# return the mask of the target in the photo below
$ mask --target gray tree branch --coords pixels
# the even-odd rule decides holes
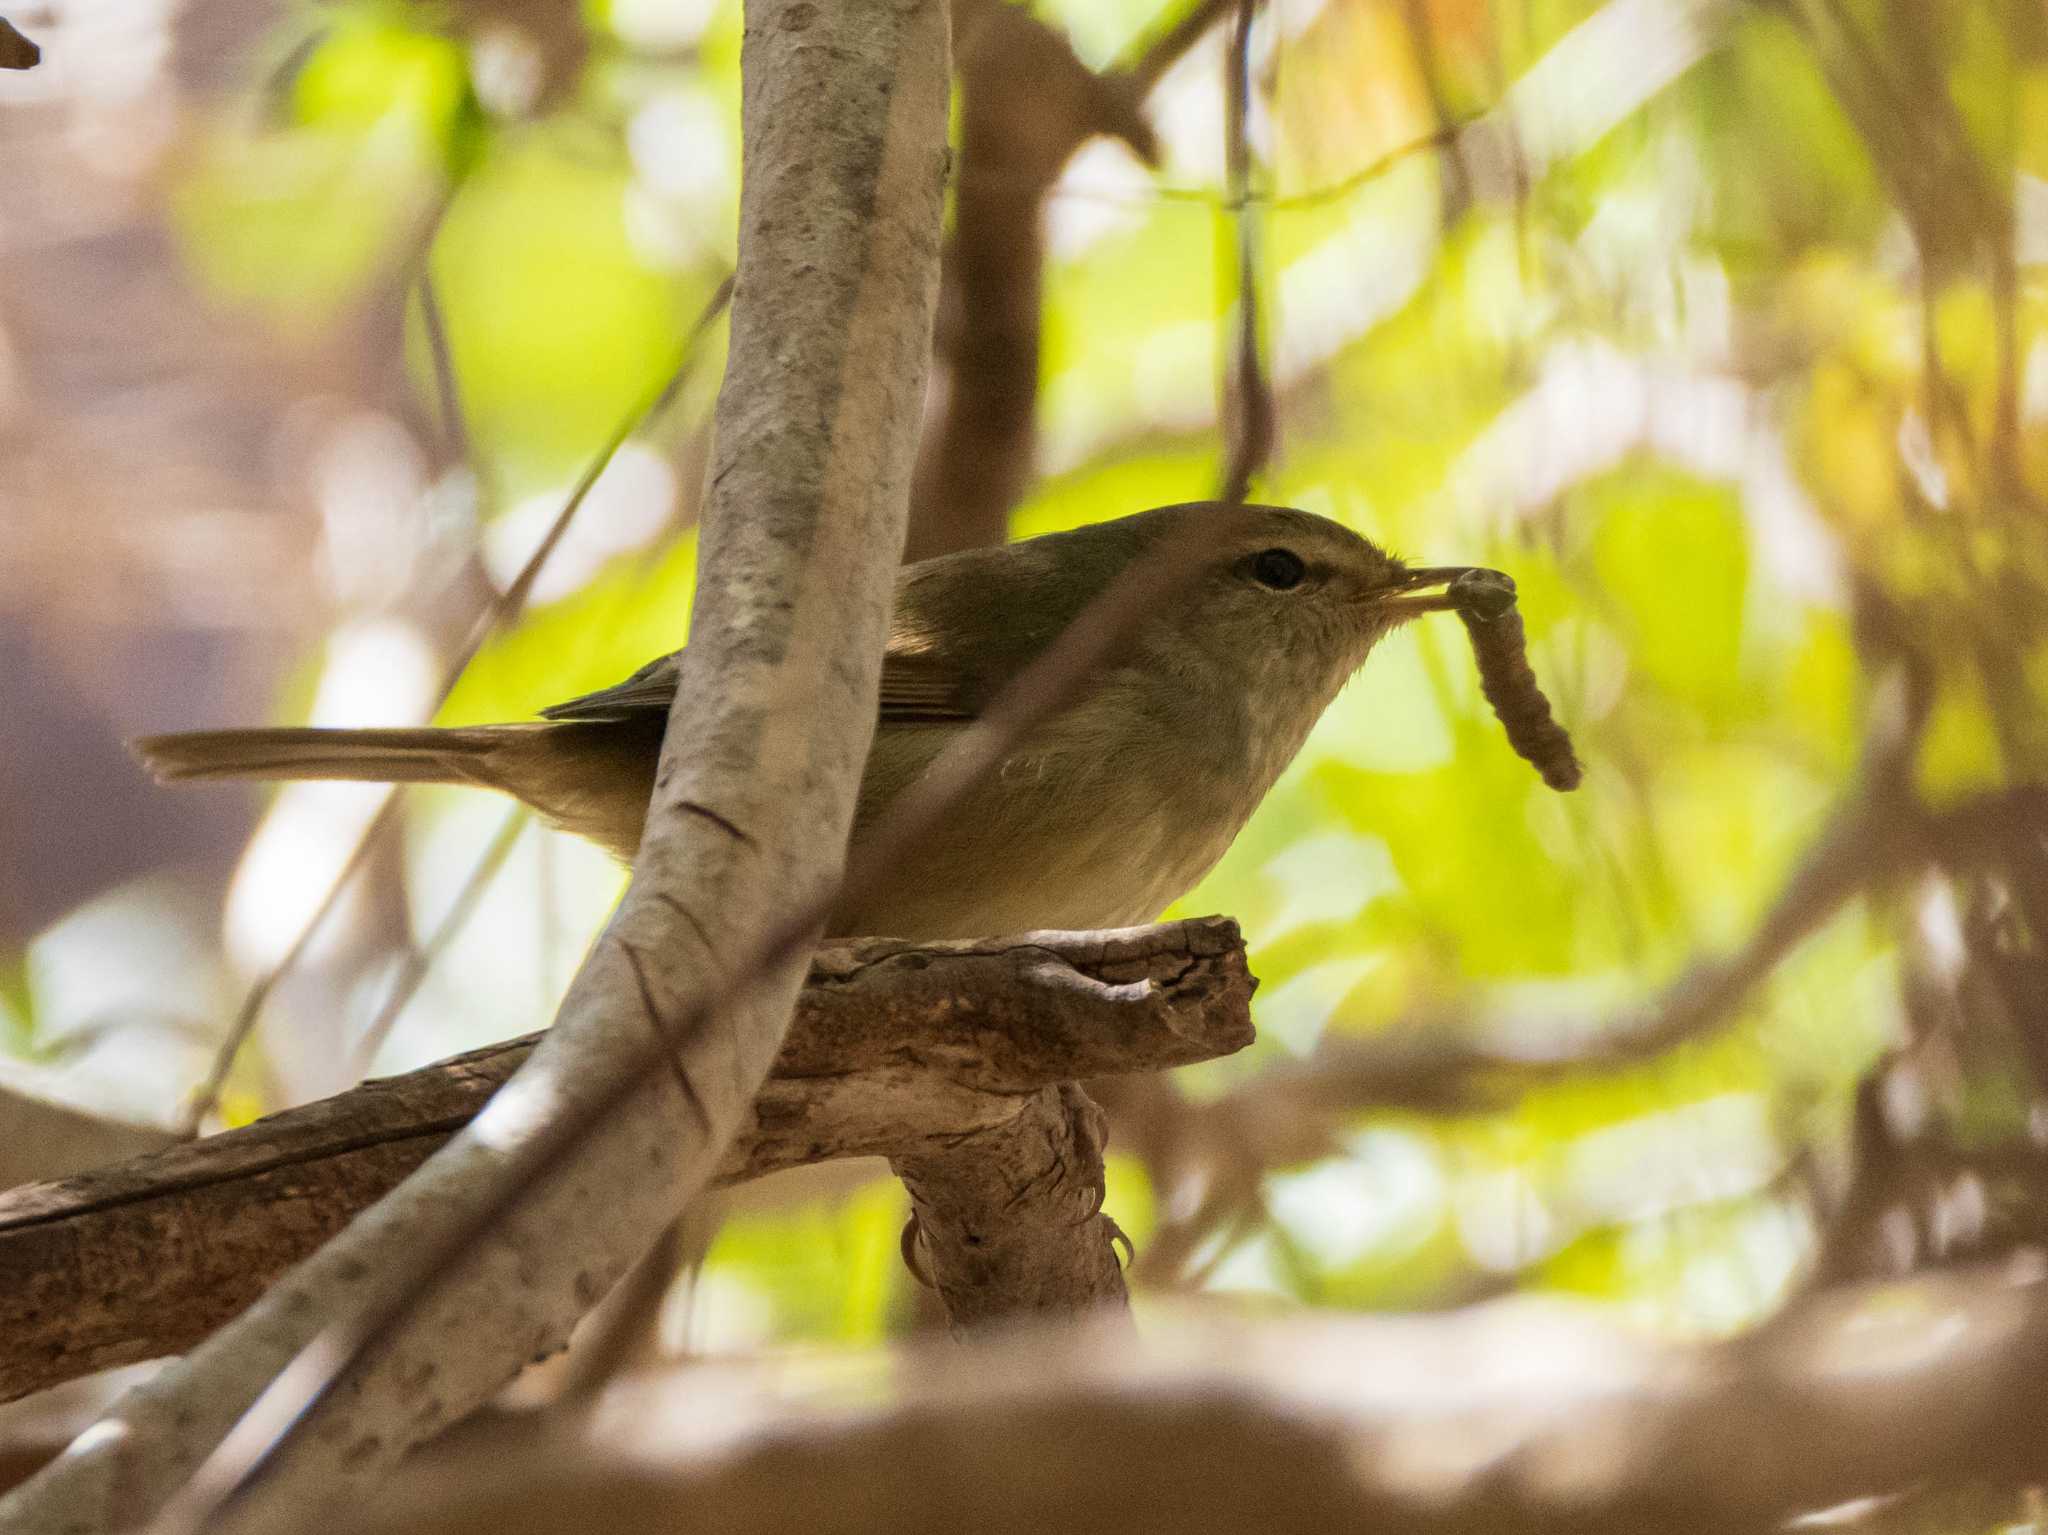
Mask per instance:
[[[718,1170],[726,1185],[810,1162],[880,1154],[898,1160],[941,1258],[969,1232],[1000,1232],[980,1281],[933,1262],[957,1321],[965,1323],[1024,1307],[1079,1310],[1120,1280],[1106,1231],[1087,1229],[1096,1183],[1037,1182],[1020,1208],[1009,1204],[1018,1165],[993,1148],[1046,1146],[1046,1101],[1069,1078],[1158,1070],[1228,1053],[1251,1041],[1251,979],[1235,923],[1218,917],[1113,933],[1051,934],[965,944],[871,940],[819,954],[773,1071]],[[396,1185],[474,1116],[531,1055],[539,1036],[524,1036],[270,1117],[253,1125],[96,1172],[0,1194],[0,1402],[106,1367],[183,1352],[254,1302],[265,1288]],[[1024,1182],[1048,1170],[1025,1156]]]
[[[0,1531],[101,1531],[158,1517],[160,1528],[271,1529],[287,1514],[331,1506],[496,1390],[525,1360],[554,1348],[715,1171],[775,1059],[804,970],[799,957],[759,975],[715,1014],[700,1006],[759,939],[836,879],[873,726],[879,657],[902,539],[936,288],[948,83],[946,20],[940,0],[749,0],[742,68],[743,185],[732,333],[689,644],[633,885],[574,982],[543,1045],[484,1113],[397,1189],[233,1323],[118,1407],[119,1432],[100,1433],[0,1503]],[[348,1373],[304,1411],[283,1408],[279,1373],[317,1341]],[[644,1072],[650,1030],[661,1039],[669,1069]],[[243,1486],[258,1454],[265,1474]]]

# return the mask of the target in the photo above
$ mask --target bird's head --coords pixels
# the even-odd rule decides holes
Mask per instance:
[[[1145,625],[1148,650],[1157,662],[1163,650],[1198,657],[1211,673],[1233,674],[1252,686],[1284,687],[1318,712],[1384,635],[1413,616],[1454,606],[1447,588],[1471,567],[1414,567],[1332,519],[1297,509],[1273,506],[1191,503],[1140,514],[1125,521],[1143,527],[1143,552],[1183,569]]]

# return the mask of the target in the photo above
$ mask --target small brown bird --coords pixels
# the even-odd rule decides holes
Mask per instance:
[[[949,812],[916,861],[849,895],[829,934],[967,937],[1035,929],[1115,927],[1151,920],[1219,860],[1335,695],[1383,635],[1416,613],[1460,606],[1456,595],[1421,593],[1467,576],[1468,567],[1414,569],[1339,524],[1299,509],[1189,502],[1013,544],[925,560],[902,570],[880,684],[878,728],[859,796],[854,837],[1125,568],[1164,539],[1191,539],[1204,557],[1173,598],[1143,615],[1126,644]],[[472,784],[509,793],[555,824],[630,860],[639,842],[677,677],[677,655],[665,655],[613,687],[546,709],[540,722],[443,729],[238,729],[143,738],[134,747],[158,779],[331,779]]]

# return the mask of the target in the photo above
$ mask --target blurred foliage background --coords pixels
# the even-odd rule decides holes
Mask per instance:
[[[1261,980],[1256,1047],[1168,1084],[1112,1084],[1111,1211],[1138,1241],[1138,1297],[1194,1288],[1256,1306],[1435,1307],[1521,1286],[1566,1291],[1686,1334],[1747,1327],[1814,1279],[2015,1246],[2044,1227],[2040,824],[1996,819],[2048,765],[2048,13],[2029,0],[1271,0],[1253,35],[1255,279],[1279,438],[1253,496],[1319,510],[1415,558],[1500,565],[1520,582],[1536,665],[1589,766],[1584,789],[1556,797],[1504,745],[1456,625],[1412,626],[1380,649],[1186,912],[1239,916]],[[128,734],[221,723],[505,720],[618,678],[685,636],[696,508],[723,335],[688,338],[731,263],[738,183],[739,6],[730,0],[345,0],[131,4],[49,12],[46,70],[0,83],[5,281],[0,292],[0,1029],[5,1087],[145,1124],[177,1121],[248,990],[291,950],[380,801],[364,786],[156,791],[119,752]],[[1029,210],[1045,238],[1034,458],[1009,530],[1020,537],[1215,491],[1225,359],[1242,287],[1224,171],[1223,26],[1177,57],[1146,100],[1158,163],[1093,137]],[[622,881],[606,859],[460,791],[418,791],[268,1003],[218,1105],[226,1123],[542,1025]],[[687,1351],[869,1342],[931,1321],[895,1250],[905,1202],[882,1170],[856,1167],[746,1189],[681,1247],[661,1334]],[[1181,13],[1154,0],[1059,0],[1031,13],[1095,72],[1139,56]],[[440,697],[452,661],[619,430],[627,433],[530,590]]]

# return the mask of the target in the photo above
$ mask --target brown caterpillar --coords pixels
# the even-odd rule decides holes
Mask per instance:
[[[1447,590],[1453,607],[1469,634],[1485,698],[1501,723],[1515,752],[1535,767],[1548,787],[1561,792],[1576,789],[1584,776],[1568,733],[1557,721],[1527,659],[1525,630],[1516,602],[1516,590],[1512,579],[1497,570],[1472,569],[1457,577]]]

